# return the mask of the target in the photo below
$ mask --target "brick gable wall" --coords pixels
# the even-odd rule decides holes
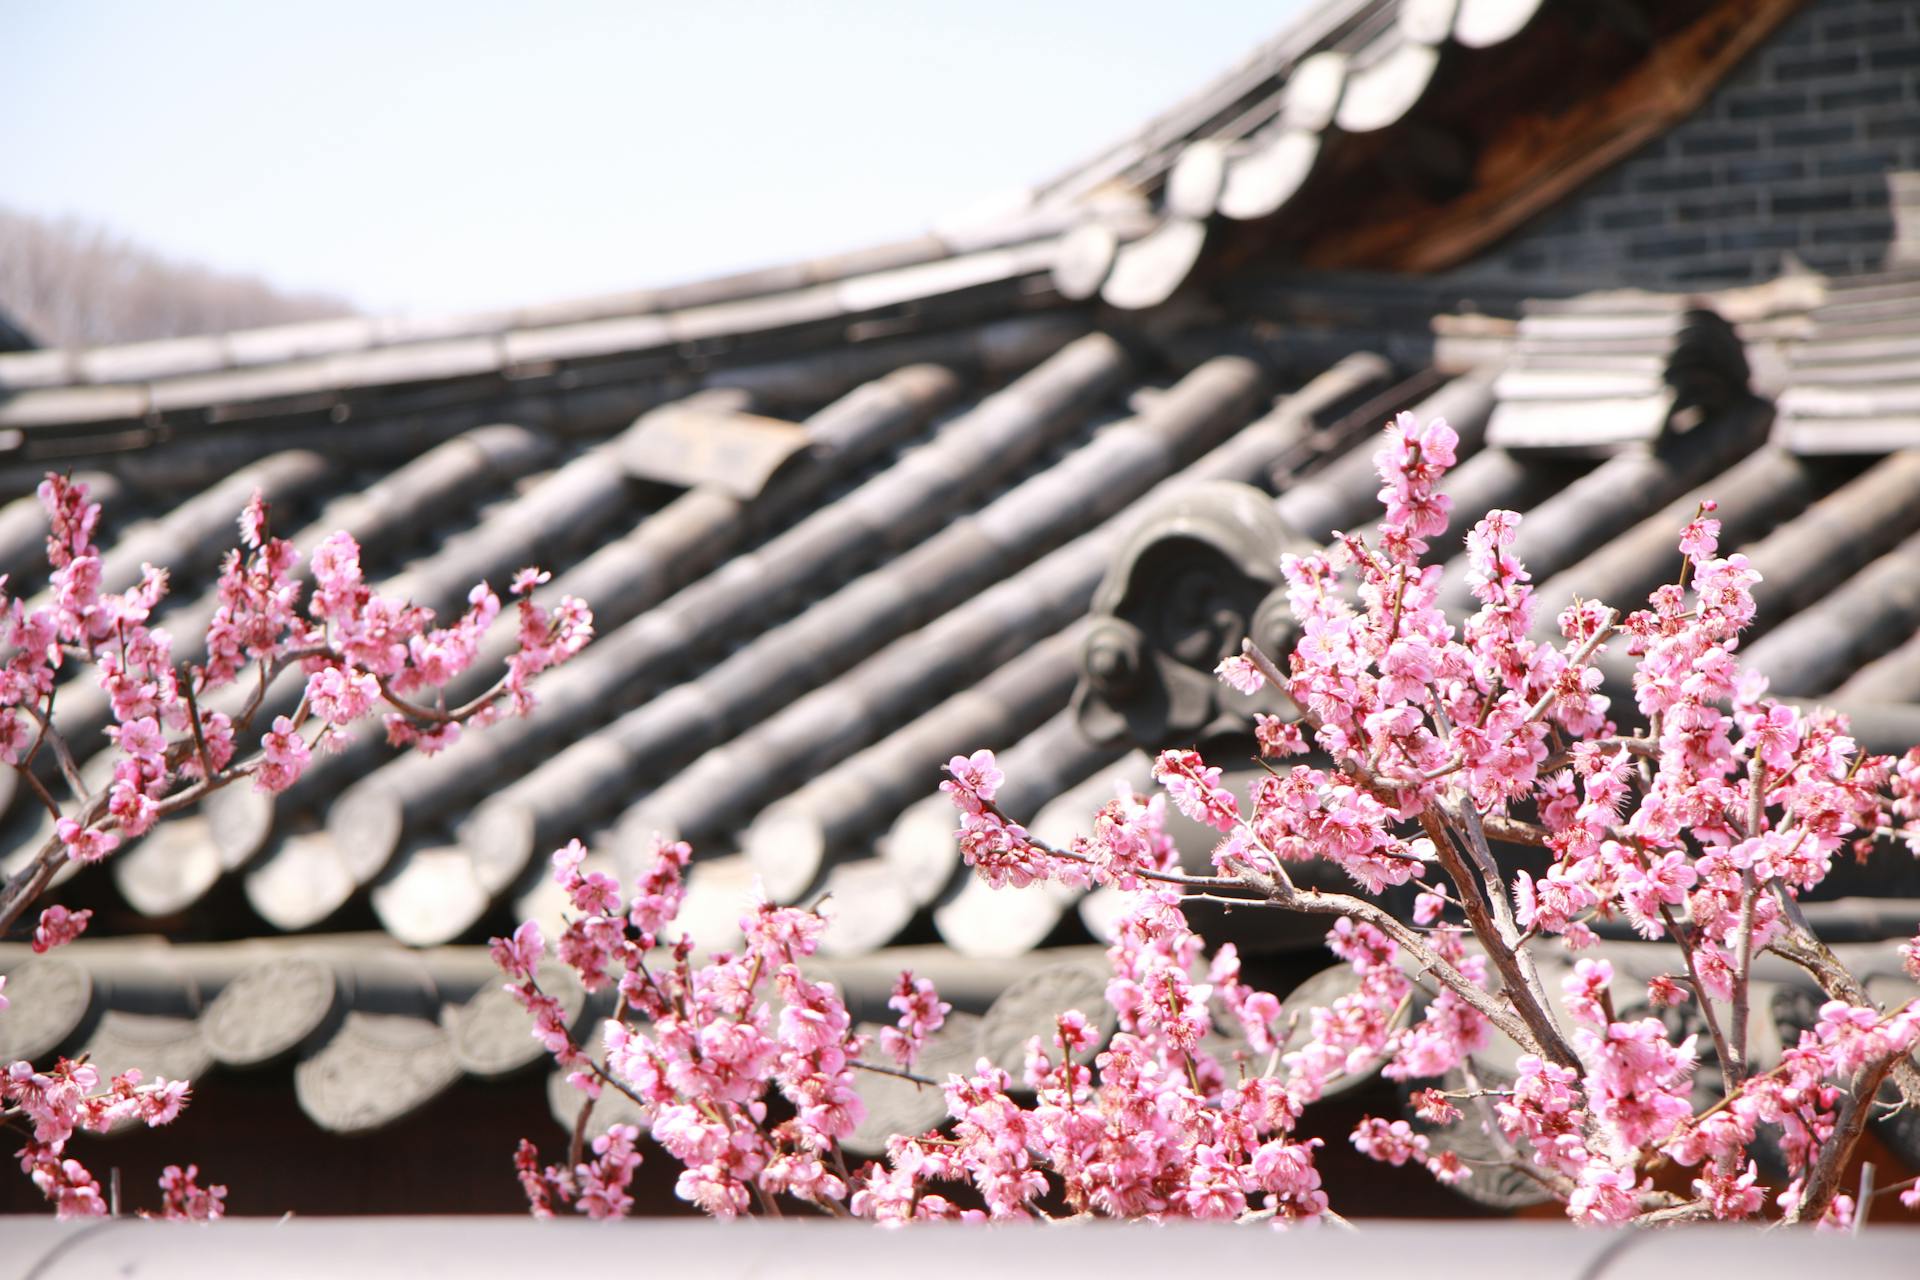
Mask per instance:
[[[1835,275],[1880,269],[1910,248],[1920,213],[1920,187],[1895,175],[1920,171],[1920,0],[1818,0],[1791,19],[1714,93],[1696,114],[1461,270],[1464,275],[1549,277],[1572,284],[1677,288],[1747,283],[1771,278],[1789,253],[1816,270]]]

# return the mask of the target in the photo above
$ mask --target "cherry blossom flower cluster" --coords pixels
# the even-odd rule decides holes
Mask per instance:
[[[1436,604],[1441,573],[1428,544],[1449,525],[1450,499],[1437,488],[1460,443],[1448,425],[1400,415],[1375,457],[1385,514],[1373,537],[1340,533],[1321,553],[1286,556],[1281,566],[1300,640],[1280,662],[1249,643],[1219,664],[1220,680],[1242,694],[1277,687],[1299,714],[1254,717],[1254,736],[1266,760],[1313,755],[1311,763],[1269,764],[1242,799],[1197,751],[1162,751],[1153,769],[1167,802],[1216,833],[1212,874],[1189,874],[1138,832],[1147,801],[1104,809],[1093,834],[1064,849],[1041,846],[993,805],[1002,774],[988,751],[950,763],[963,854],[989,884],[1109,884],[1141,899],[1116,948],[1156,917],[1159,938],[1179,939],[1145,1000],[1130,976],[1109,991],[1126,1037],[1137,1019],[1177,1050],[1193,1039],[1183,926],[1168,921],[1188,896],[1338,918],[1329,946],[1353,967],[1358,987],[1322,1009],[1292,1011],[1308,1037],[1262,1075],[1302,1107],[1337,1073],[1377,1068],[1392,1079],[1456,1081],[1415,1095],[1425,1123],[1484,1127],[1580,1222],[1754,1217],[1769,1209],[1750,1151],[1765,1129],[1787,1164],[1789,1183],[1771,1202],[1788,1220],[1842,1224],[1859,1210],[1839,1181],[1885,1079],[1920,1104],[1920,1078],[1907,1059],[1920,1035],[1920,1011],[1879,1008],[1818,939],[1798,904],[1841,856],[1866,857],[1888,836],[1920,855],[1920,747],[1899,758],[1863,754],[1839,716],[1773,700],[1736,657],[1758,575],[1741,554],[1722,555],[1711,501],[1678,531],[1678,576],[1628,613],[1580,599],[1555,618],[1559,642],[1540,641],[1529,574],[1514,552],[1520,514],[1490,511],[1464,538],[1473,615],[1450,620]],[[1597,944],[1596,924],[1615,921],[1674,948],[1675,968],[1645,985],[1647,1006],[1689,1005],[1704,1031],[1675,1039],[1657,1017],[1616,1017],[1611,966],[1583,957],[1555,1002],[1535,957],[1549,945],[1579,954]],[[1754,957],[1766,950],[1802,966],[1830,997],[1818,1024],[1774,1064],[1756,1062],[1748,1022]],[[1406,1121],[1368,1118],[1351,1137],[1357,1150],[1394,1165],[1417,1160],[1446,1182],[1471,1172]],[[1195,1062],[1191,1097],[1162,1109],[1209,1139],[1231,1107]],[[1610,642],[1637,659],[1629,727],[1622,729],[1594,658]],[[1498,1036],[1518,1051],[1518,1077],[1501,1089],[1474,1084],[1476,1055]],[[1079,1173],[1081,1156],[1036,1144],[1010,1119],[987,1131],[1003,1154],[1019,1144]],[[1695,1115],[1694,1076],[1709,1037],[1722,1101]],[[1050,1083],[1057,1108],[1091,1097],[1062,1054]],[[1175,1197],[1098,1200],[1091,1189],[1082,1205],[1159,1217]],[[1701,1169],[1689,1196],[1656,1188],[1653,1172],[1669,1161]],[[1498,851],[1517,844],[1544,852],[1545,871],[1516,870]],[[1388,909],[1381,895],[1398,885],[1413,895],[1410,920]],[[1327,892],[1328,881],[1320,865],[1352,882],[1353,892]],[[1902,950],[1910,971],[1920,976],[1920,938]],[[1212,1142],[1210,1161],[1241,1151]]]
[[[585,1134],[596,1101],[613,1088],[642,1110],[651,1138],[683,1166],[676,1194],[715,1216],[732,1217],[787,1198],[845,1216],[852,1187],[840,1144],[866,1113],[852,1075],[865,1044],[836,989],[803,973],[826,921],[814,912],[761,904],[741,921],[745,947],[694,964],[692,943],[666,934],[679,910],[690,849],[683,843],[662,841],[629,895],[610,876],[582,870],[587,851],[576,841],[553,855],[554,876],[574,912],[551,950],[590,995],[611,993],[616,1007],[599,1028],[597,1051],[574,1040],[563,1007],[539,982],[547,945],[533,921],[492,944],[494,958],[510,979],[507,988],[532,1014],[534,1033],[585,1097],[568,1160],[543,1166],[532,1144],[523,1143],[515,1163],[535,1214],[569,1206],[595,1217],[621,1216],[632,1207],[625,1189],[640,1159],[632,1126],[613,1125],[586,1149]],[[894,1046],[906,1052],[936,1026],[946,1011],[928,985],[903,975],[896,1001],[903,1011]]]
[[[257,492],[239,517],[240,544],[223,560],[216,585],[217,607],[204,635],[182,646],[156,619],[170,587],[168,570],[147,564],[132,588],[108,591],[96,535],[101,513],[84,484],[50,473],[38,489],[49,520],[47,591],[28,599],[0,580],[0,756],[49,814],[52,834],[0,888],[0,933],[12,928],[68,864],[95,864],[218,788],[245,781],[263,792],[284,791],[310,766],[316,752],[344,747],[354,723],[382,709],[388,742],[431,752],[447,746],[463,729],[532,708],[531,679],[577,652],[592,637],[592,616],[576,598],[543,608],[530,595],[546,575],[527,569],[514,579],[519,645],[494,686],[462,706],[447,707],[441,690],[476,661],[484,633],[503,607],[484,582],[471,591],[467,611],[439,627],[430,611],[377,593],[365,580],[354,539],[337,532],[315,548],[303,577],[299,551],[271,533],[268,506]],[[65,1149],[74,1129],[101,1129],[130,1118],[164,1124],[186,1099],[184,1082],[139,1086],[137,1072],[118,1077],[100,1094],[91,1067],[63,1062],[46,1073],[19,1061],[6,1066],[6,1114],[31,1122],[34,1136],[20,1154],[22,1166],[62,1215],[104,1212],[97,1181]],[[55,706],[60,688],[90,679],[107,695],[112,721],[104,729],[112,773],[102,786],[88,786]],[[200,1186],[197,1168],[173,1166],[162,1180],[162,1216],[219,1217],[226,1188]],[[32,950],[43,953],[81,936],[92,912],[46,905],[32,930]],[[260,731],[252,727],[279,675],[291,671],[304,678],[297,706]]]
[[[99,1072],[90,1065],[62,1058],[44,1072],[21,1060],[10,1064],[0,1082],[0,1117],[30,1131],[25,1144],[16,1154],[22,1169],[62,1217],[104,1216],[111,1209],[99,1183],[80,1161],[66,1155],[67,1144],[77,1131],[105,1132],[121,1124],[136,1122],[156,1127],[171,1123],[186,1105],[190,1091],[186,1082],[161,1079],[145,1085],[139,1070],[124,1071],[101,1090]],[[221,1215],[224,1186],[201,1190],[194,1182],[198,1169],[183,1175],[172,1166],[162,1178],[162,1217],[211,1219]]]
[[[1586,1224],[1780,1217],[1834,1227],[1868,1211],[1841,1181],[1884,1081],[1920,1102],[1920,1008],[1880,1009],[1819,940],[1798,904],[1842,855],[1865,856],[1886,836],[1920,853],[1920,749],[1898,759],[1862,755],[1840,718],[1772,700],[1736,658],[1758,576],[1739,554],[1721,556],[1710,502],[1681,529],[1678,578],[1630,613],[1579,600],[1555,618],[1558,642],[1537,640],[1532,584],[1515,551],[1519,514],[1491,511],[1465,537],[1473,615],[1452,621],[1436,605],[1441,570],[1427,555],[1451,515],[1439,482],[1460,451],[1449,427],[1401,415],[1376,458],[1386,516],[1371,538],[1352,533],[1280,565],[1300,638],[1284,666],[1249,642],[1217,672],[1233,690],[1284,692],[1299,714],[1252,719],[1265,773],[1237,795],[1219,763],[1179,748],[1155,760],[1156,796],[1117,795],[1067,848],[1045,846],[996,807],[1005,776],[989,750],[952,758],[947,769],[963,858],[992,886],[1107,886],[1128,896],[1109,948],[1104,1008],[1064,1010],[1017,1064],[981,1060],[939,1082],[948,1118],[932,1131],[891,1136],[883,1158],[853,1168],[840,1145],[861,1119],[860,1072],[905,1073],[947,1012],[929,983],[903,974],[890,1002],[901,1021],[877,1037],[892,1066],[870,1061],[837,992],[805,974],[823,922],[809,912],[760,904],[741,921],[744,947],[700,960],[674,926],[689,849],[663,842],[634,887],[586,871],[578,844],[553,859],[573,912],[551,952],[532,923],[493,945],[537,1036],[587,1098],[567,1159],[547,1165],[524,1143],[515,1162],[535,1213],[624,1214],[639,1149],[632,1126],[614,1125],[589,1143],[593,1102],[613,1089],[638,1106],[651,1139],[681,1166],[678,1195],[720,1217],[807,1207],[886,1223],[1096,1216],[1309,1222],[1332,1215],[1302,1115],[1341,1081],[1381,1075],[1411,1088],[1411,1117],[1364,1116],[1348,1139],[1363,1156],[1456,1183],[1484,1175],[1447,1136],[1467,1129]],[[1245,982],[1232,945],[1208,953],[1182,907],[1194,898],[1328,918],[1327,946],[1348,972],[1344,989],[1322,1005],[1291,1008]],[[1765,1063],[1750,1032],[1753,964],[1763,950],[1802,966],[1830,996],[1813,1027]],[[539,970],[556,961],[615,1002],[591,1046],[577,1041]],[[1671,970],[1635,984],[1592,951],[1613,922],[1671,947]],[[1638,659],[1629,725],[1619,724],[1594,657],[1611,642]],[[1209,873],[1186,871],[1164,820],[1175,809],[1214,832]],[[1753,1151],[1764,1142],[1786,1163],[1786,1186],[1764,1186]],[[1571,975],[1550,992],[1540,964],[1549,949],[1568,954]],[[1677,1034],[1650,1012],[1677,1008],[1704,1029]],[[1702,1071],[1718,1073],[1719,1101],[1695,1108]],[[1502,858],[1515,845],[1537,849],[1534,873]],[[1693,1170],[1685,1192],[1661,1170]],[[1920,975],[1920,937],[1902,955]]]
[[[903,971],[888,1002],[889,1007],[900,1013],[899,1024],[882,1028],[879,1037],[881,1048],[903,1068],[911,1067],[931,1035],[943,1026],[952,1006],[940,1000],[933,982],[914,978],[910,971]]]
[[[227,1187],[219,1184],[203,1187],[198,1183],[199,1171],[197,1165],[190,1164],[183,1169],[177,1165],[167,1165],[158,1181],[163,1195],[161,1212],[156,1216],[170,1220],[193,1221],[211,1221],[224,1216]]]
[[[887,1222],[1026,1218],[1080,1212],[1120,1217],[1313,1220],[1328,1212],[1313,1154],[1321,1140],[1295,1135],[1297,1119],[1335,1081],[1379,1064],[1444,1069],[1487,1041],[1485,1019],[1441,995],[1416,1022],[1397,1020],[1413,989],[1396,943],[1369,924],[1336,920],[1328,942],[1354,969],[1354,991],[1310,1015],[1314,1034],[1292,1050],[1279,1000],[1245,983],[1231,945],[1207,960],[1172,888],[1144,879],[1110,949],[1106,1005],[1116,1020],[1110,1041],[1098,1011],[1062,1010],[1051,1043],[1029,1042],[1020,1077],[983,1058],[970,1073],[920,1083],[942,1091],[949,1117],[942,1128],[890,1138],[885,1159],[853,1167],[840,1144],[860,1121],[859,1072],[913,1075],[860,1057],[865,1047],[836,991],[803,971],[826,921],[812,912],[761,904],[741,919],[744,949],[694,963],[691,943],[671,935],[690,849],[661,841],[631,892],[584,866],[585,850],[575,842],[553,855],[554,873],[574,912],[551,947],[533,921],[490,944],[512,994],[530,1013],[534,1034],[585,1097],[568,1158],[548,1164],[523,1140],[514,1163],[535,1215],[571,1208],[601,1218],[631,1211],[627,1189],[640,1158],[632,1125],[614,1124],[589,1143],[592,1109],[612,1089],[638,1106],[653,1140],[681,1165],[677,1194],[718,1217],[799,1207]],[[1096,822],[1104,875],[1119,880],[1171,864],[1164,800],[1124,795],[1104,809]],[[902,973],[888,1003],[901,1016],[877,1040],[904,1067],[950,1011],[928,981]],[[542,965],[565,964],[589,994],[612,993],[617,1005],[599,1024],[597,1046],[575,1040],[563,1004],[541,984]],[[1449,1181],[1468,1175],[1453,1153],[1429,1153],[1425,1137],[1370,1119],[1361,1148],[1398,1164],[1412,1157]],[[998,781],[961,759],[955,793],[990,811]],[[1469,973],[1482,972],[1453,929],[1443,945]]]

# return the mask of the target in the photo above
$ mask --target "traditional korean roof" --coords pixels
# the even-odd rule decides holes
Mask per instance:
[[[1358,188],[1450,136],[1496,158],[1520,145],[1483,107],[1495,57],[1532,93],[1580,38],[1579,73],[1562,84],[1549,170],[1578,174],[1683,112],[1711,75],[1628,121],[1598,85],[1633,83],[1656,47],[1724,71],[1788,6],[1624,3],[1605,8],[1626,30],[1588,31],[1591,5],[1339,0],[1125,143],[1039,189],[1013,214],[886,247],[659,291],[436,320],[348,319],[122,347],[0,356],[0,568],[26,583],[45,570],[33,484],[47,467],[75,469],[107,503],[106,586],[127,586],[147,561],[175,570],[163,623],[187,646],[212,614],[211,584],[240,508],[257,488],[299,547],[346,527],[381,587],[443,610],[532,562],[595,610],[597,640],[539,683],[535,715],[473,734],[435,759],[392,753],[372,730],[276,798],[234,788],[60,889],[68,903],[95,907],[94,939],[41,959],[0,951],[16,1010],[0,1021],[0,1053],[90,1050],[100,1062],[291,1069],[302,1106],[325,1127],[351,1132],[402,1115],[457,1080],[535,1070],[531,1040],[509,1034],[478,943],[529,915],[554,918],[545,855],[580,836],[598,865],[630,872],[657,830],[696,843],[685,921],[705,945],[724,946],[755,882],[781,901],[830,903],[825,963],[870,996],[908,965],[984,1021],[955,1030],[957,1053],[1025,1039],[1002,996],[1024,990],[1036,1006],[1074,988],[1111,919],[1112,899],[1039,889],[988,895],[964,874],[937,781],[946,758],[984,745],[1002,752],[1008,813],[1058,841],[1072,837],[1119,781],[1145,786],[1146,757],[1085,733],[1070,704],[1102,579],[1144,517],[1228,501],[1308,544],[1368,521],[1375,504],[1374,434],[1396,410],[1446,416],[1463,436],[1444,597],[1463,607],[1465,523],[1495,505],[1525,513],[1518,547],[1551,614],[1574,594],[1632,601],[1672,576],[1676,533],[1705,495],[1765,578],[1750,659],[1786,694],[1843,704],[1874,750],[1920,742],[1919,400],[1910,365],[1920,326],[1920,272],[1831,280],[1808,274],[1715,294],[1603,293],[1367,270],[1448,266],[1504,227],[1520,170],[1493,165],[1471,190],[1421,167],[1363,218]],[[1833,915],[1863,937],[1912,932],[1920,886],[1842,872],[1832,893],[1902,895]],[[394,1097],[369,1101],[346,1077],[401,1058],[421,1064]],[[43,815],[9,793],[0,844],[15,859],[34,845]],[[97,732],[109,712],[78,684],[59,695],[64,724]]]
[[[722,849],[763,808],[929,713],[915,758],[946,757],[956,736],[1013,741],[1063,706],[1078,670],[1074,627],[1127,528],[1171,486],[1206,478],[1262,483],[1318,457],[1329,441],[1354,439],[1433,380],[1424,370],[1410,382],[1383,358],[1356,353],[1281,396],[1287,379],[1255,354],[1217,354],[1186,370],[1137,336],[1064,313],[1003,321],[950,339],[946,362],[916,361],[772,419],[767,398],[723,381],[644,413],[614,435],[578,441],[504,422],[464,430],[392,466],[369,450],[276,449],[169,508],[138,468],[196,456],[191,444],[111,455],[119,512],[104,544],[108,580],[131,579],[143,561],[175,566],[175,593],[163,624],[190,638],[212,612],[209,582],[239,506],[257,486],[304,546],[334,526],[353,530],[387,590],[445,609],[475,580],[539,561],[557,572],[549,591],[582,595],[595,609],[599,638],[572,664],[546,678],[536,715],[471,736],[437,758],[393,754],[371,733],[277,798],[237,789],[119,854],[111,878],[127,908],[213,936],[372,923],[416,946],[484,937],[538,881],[549,848],[580,835],[608,852],[659,827]],[[59,703],[81,742],[109,715],[97,691],[77,685]],[[0,515],[20,525],[20,562],[34,558],[31,498]],[[866,811],[878,822],[927,790],[916,778]],[[41,819],[16,798],[14,836],[26,849]],[[268,696],[291,706],[297,680]]]
[[[578,834],[604,864],[629,869],[656,829],[696,841],[687,922],[719,946],[755,882],[782,901],[831,900],[830,957],[939,968],[940,953],[984,965],[1000,984],[1056,965],[1057,946],[1101,938],[1112,902],[1049,890],[985,893],[965,876],[937,781],[946,756],[981,745],[1002,751],[1008,812],[1057,840],[1072,836],[1118,779],[1145,786],[1146,757],[1087,739],[1069,709],[1089,607],[1116,551],[1143,516],[1229,479],[1309,542],[1368,518],[1373,431],[1397,407],[1447,416],[1461,433],[1463,461],[1447,482],[1459,515],[1436,549],[1456,548],[1468,513],[1504,505],[1524,512],[1519,545],[1549,612],[1573,593],[1630,600],[1671,575],[1675,532],[1705,494],[1764,577],[1750,658],[1784,693],[1842,703],[1876,749],[1920,740],[1920,603],[1911,591],[1916,473],[1899,402],[1899,340],[1861,332],[1920,311],[1920,273],[1838,283],[1808,279],[1711,298],[1624,293],[1522,305],[1515,317],[1440,323],[1418,368],[1358,350],[1294,385],[1255,316],[1207,338],[1216,354],[1182,369],[1174,350],[1065,310],[970,331],[945,363],[909,362],[787,421],[750,413],[753,392],[720,382],[642,414],[617,434],[580,440],[502,423],[463,431],[396,465],[292,448],[246,463],[170,509],[134,467],[107,483],[122,500],[106,542],[110,578],[149,560],[181,567],[170,623],[190,636],[233,511],[259,486],[305,541],[336,525],[353,529],[395,590],[445,606],[473,579],[542,558],[598,609],[601,636],[572,664],[548,676],[536,715],[474,735],[436,759],[393,754],[370,735],[276,799],[239,789],[133,846],[65,891],[123,931],[143,919],[204,944],[89,943],[14,970],[18,1009],[34,983],[100,966],[87,1002],[148,1001],[152,974],[179,969],[171,1015],[201,1025],[182,1063],[244,1062],[247,1049],[210,1049],[204,1021],[218,1007],[241,1023],[264,959],[310,978],[323,1006],[265,1057],[290,1053],[324,1023],[338,1057],[457,1034],[451,1010],[492,994],[476,943],[527,913],[552,917],[544,854]],[[484,1070],[444,1046],[420,1089]],[[17,799],[9,829],[22,850],[41,819]],[[78,687],[61,696],[69,717],[105,716]],[[363,994],[387,1022],[335,1018]],[[356,1125],[305,1094],[301,1102],[333,1128]],[[72,1049],[90,1013],[44,1039]],[[1457,553],[1442,598],[1464,604]],[[1866,892],[1861,875],[1841,872],[1835,892]]]

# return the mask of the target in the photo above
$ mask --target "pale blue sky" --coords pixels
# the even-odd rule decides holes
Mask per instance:
[[[1200,85],[1296,17],[1304,0],[1224,0],[1192,6],[1134,0],[975,0],[962,4],[732,0],[518,4],[348,0],[325,4],[17,0],[0,6],[0,205],[96,220],[170,255],[342,294],[368,309],[434,311],[544,300],[682,280],[914,234],[937,219],[1054,175]]]

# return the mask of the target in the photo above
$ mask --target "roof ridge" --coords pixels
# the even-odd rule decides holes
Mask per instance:
[[[0,352],[0,393],[75,387],[120,387],[181,377],[290,364],[301,360],[489,338],[511,341],[514,334],[540,334],[611,321],[675,315],[905,273],[900,301],[925,300],[960,286],[925,268],[1047,241],[1068,229],[1078,215],[1067,210],[1023,208],[1009,215],[944,222],[914,237],[647,289],[627,290],[558,301],[464,311],[344,316],[132,342]]]

